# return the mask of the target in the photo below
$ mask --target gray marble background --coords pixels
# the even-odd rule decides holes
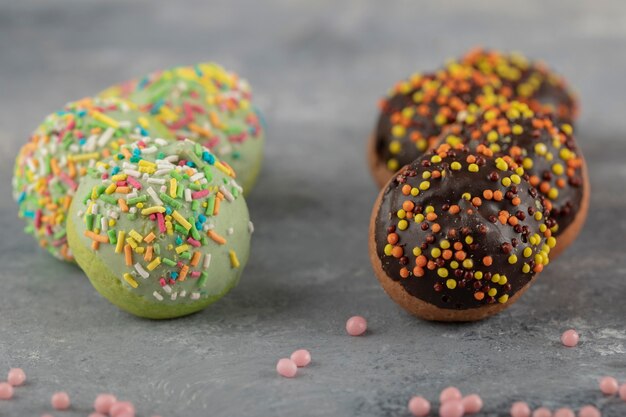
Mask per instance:
[[[97,392],[110,391],[137,404],[140,416],[188,417],[199,416],[407,416],[406,401],[417,392],[434,399],[441,388],[451,384],[483,396],[486,416],[505,416],[512,401],[522,399],[552,407],[597,403],[608,417],[626,416],[626,403],[603,399],[597,388],[597,377],[610,373],[626,381],[625,281],[626,129],[626,3],[622,1],[370,1],[185,1],[1,0],[0,5],[0,297],[0,375],[11,366],[23,366],[30,380],[10,402],[0,402],[0,416],[38,416],[49,409],[49,394],[63,388],[74,398],[73,410],[55,416],[86,416]],[[365,164],[365,140],[375,120],[377,100],[394,81],[417,69],[428,69],[476,44],[519,50],[548,61],[578,87],[584,108],[577,135],[589,163],[593,190],[589,220],[579,240],[543,273],[541,279],[514,307],[482,323],[459,325],[427,323],[409,316],[388,299],[372,274],[367,253],[367,224],[376,191]],[[155,322],[138,319],[118,310],[99,296],[76,267],[56,262],[24,235],[9,191],[14,154],[38,122],[65,102],[96,92],[108,85],[157,68],[209,59],[218,61],[249,79],[269,123],[266,161],[258,186],[248,200],[256,228],[251,259],[240,286],[209,310],[181,320]],[[312,352],[314,362],[294,380],[279,378],[274,371],[276,360],[303,346]],[[345,320],[354,313],[366,316],[371,329],[365,338],[350,338],[344,331]],[[566,349],[559,344],[560,333],[571,326],[580,330],[582,342],[576,349]]]

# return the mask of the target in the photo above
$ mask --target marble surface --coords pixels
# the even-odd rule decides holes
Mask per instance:
[[[48,411],[51,392],[66,389],[75,401],[72,410],[54,416],[87,416],[96,393],[107,390],[136,403],[139,416],[189,417],[198,416],[407,416],[406,403],[417,392],[434,399],[443,387],[454,384],[466,392],[480,392],[486,404],[482,416],[505,416],[512,401],[522,399],[553,408],[596,403],[607,417],[626,416],[626,403],[602,398],[597,389],[597,377],[610,373],[626,381],[626,276],[625,253],[626,109],[623,78],[626,71],[626,3],[620,0],[587,2],[500,1],[442,2],[370,1],[186,1],[0,0],[0,196],[0,309],[0,375],[11,366],[24,367],[30,379],[12,401],[0,402],[0,416],[38,416]],[[578,241],[543,273],[539,280],[515,306],[488,321],[464,325],[427,323],[409,316],[388,299],[373,276],[367,253],[367,225],[376,190],[365,163],[365,140],[374,123],[377,100],[394,81],[417,69],[428,69],[476,44],[519,50],[548,61],[578,87],[584,107],[577,134],[589,164],[593,189],[590,217]],[[36,124],[66,101],[91,94],[110,84],[164,66],[214,59],[250,79],[269,126],[265,168],[248,202],[256,227],[252,256],[240,286],[221,301],[200,314],[174,321],[151,322],[122,313],[98,295],[77,267],[54,261],[23,233],[9,190],[14,154]],[[314,362],[293,381],[278,377],[274,370],[276,360],[303,346],[312,352]],[[366,316],[371,329],[365,337],[351,338],[344,333],[345,320],[354,313]],[[560,333],[571,326],[581,331],[581,344],[573,350],[559,344]]]

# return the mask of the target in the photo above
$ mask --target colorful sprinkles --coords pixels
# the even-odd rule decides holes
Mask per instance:
[[[118,96],[127,98],[139,104],[141,108],[166,125],[174,137],[180,140],[188,139],[199,143],[208,148],[223,161],[228,162],[237,172],[246,177],[251,173],[256,174],[250,165],[260,163],[264,138],[264,127],[259,111],[252,105],[252,95],[249,83],[214,63],[201,63],[193,66],[182,66],[151,73],[139,79],[130,81],[110,88],[100,94],[104,96]],[[249,179],[245,178],[240,182],[245,189]]]
[[[467,309],[495,303],[504,304],[548,264],[550,250],[557,244],[549,227],[549,212],[545,205],[545,199],[529,184],[525,169],[508,156],[493,158],[481,151],[471,152],[460,144],[454,146],[444,143],[400,172],[384,192],[375,225],[375,240],[382,267],[389,278],[399,282],[412,296],[444,309]]]
[[[559,119],[570,122],[574,121],[578,117],[579,108],[577,98],[569,88],[564,78],[552,71],[543,63],[539,61],[531,61],[522,54],[517,52],[507,53],[481,48],[474,48],[467,53],[458,61],[463,65],[470,66],[487,75],[495,75],[501,80],[504,94],[528,104],[533,111],[545,113],[552,113]]]
[[[466,112],[458,123],[447,127],[440,139],[451,145],[461,143],[488,155],[498,156],[507,155],[517,164],[523,167],[528,175],[530,184],[547,197],[546,203],[555,222],[550,226],[555,236],[568,227],[575,219],[583,200],[583,188],[584,184],[582,170],[584,162],[573,135],[573,127],[568,123],[560,122],[548,114],[535,113],[527,104],[517,101],[512,101],[495,106],[481,113]]]
[[[81,201],[75,214],[81,220],[75,229],[80,233],[83,245],[95,252],[112,271],[119,272],[118,280],[130,291],[158,303],[172,304],[190,302],[221,295],[236,282],[247,258],[251,232],[241,188],[235,181],[232,169],[205,148],[189,141],[171,143],[162,139],[143,138],[135,143],[123,146],[113,158],[96,163],[79,189]]]
[[[19,216],[26,221],[26,232],[34,236],[42,247],[59,259],[71,261],[72,255],[67,243],[65,225],[67,212],[82,176],[100,160],[112,156],[125,144],[149,135],[157,136],[169,134],[166,128],[153,118],[139,111],[133,103],[115,98],[87,98],[66,105],[62,110],[48,116],[34,132],[27,143],[21,149],[16,160],[13,183],[14,196],[19,206]]]

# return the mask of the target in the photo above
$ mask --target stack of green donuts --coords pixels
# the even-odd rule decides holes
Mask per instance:
[[[213,62],[158,71],[111,87],[95,96],[69,103],[47,117],[21,149],[16,160],[13,182],[14,197],[19,205],[19,216],[26,221],[25,231],[57,259],[78,263],[98,291],[115,305],[138,316],[157,319],[178,317],[198,311],[220,298],[237,284],[248,258],[253,229],[244,197],[254,185],[262,164],[265,131],[261,115],[253,104],[249,84]]]

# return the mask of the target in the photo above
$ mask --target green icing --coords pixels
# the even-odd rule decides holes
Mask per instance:
[[[67,211],[81,177],[108,153],[114,155],[122,143],[134,141],[145,135],[169,137],[170,133],[157,119],[137,109],[136,104],[117,98],[87,98],[66,105],[63,109],[49,115],[33,133],[16,158],[13,181],[13,195],[19,206],[18,213],[27,223],[25,230],[53,255],[62,260],[72,261],[72,255],[65,240]]]
[[[109,179],[103,179],[101,173],[94,172],[84,178],[78,190],[79,195],[87,195],[96,199],[73,199],[68,226],[68,240],[77,261],[97,290],[112,303],[125,310],[139,316],[158,319],[177,317],[198,311],[220,298],[236,285],[249,256],[250,235],[248,210],[244,198],[228,191],[239,187],[229,175],[217,167],[221,164],[204,148],[200,158],[195,153],[195,145],[189,141],[170,143],[146,139],[145,145],[140,145],[141,150],[129,160],[117,158],[105,161]],[[138,169],[146,170],[129,182],[133,195],[123,194],[108,188],[113,180],[116,184]],[[189,167],[163,167],[162,155],[196,161],[191,176],[185,172]],[[170,232],[161,233],[159,223],[141,210],[156,207],[163,211],[164,221],[171,221]],[[219,214],[210,216],[204,214],[209,200],[225,190],[227,195],[220,200]],[[125,231],[122,244],[132,251],[132,266],[127,266],[124,249],[116,253],[120,231]],[[97,214],[106,221],[108,231],[99,230],[100,224],[90,225],[95,205]],[[108,195],[124,199],[130,211],[124,212],[119,203],[112,204],[102,197]],[[170,197],[172,178],[176,178],[176,189],[183,189],[182,197]],[[185,190],[202,193],[190,202],[186,200]],[[201,174],[208,165],[213,181],[204,181]],[[94,250],[92,236],[104,240]],[[191,183],[201,184],[202,190],[191,191]],[[186,241],[191,237],[201,245],[196,248]],[[163,192],[153,180],[165,180]],[[150,271],[150,266],[157,257],[161,263]],[[144,259],[150,245],[153,253],[152,258]],[[154,201],[166,194],[170,200],[162,199],[162,205]],[[186,278],[181,280],[183,268],[188,268]],[[210,264],[205,268],[206,255],[210,255]],[[239,265],[231,260],[231,253],[235,254]],[[136,144],[127,148],[132,154]],[[172,168],[177,173],[173,176],[169,174]],[[176,201],[176,208],[167,201]],[[98,194],[103,185],[107,190]],[[165,279],[166,287],[162,286],[161,279]],[[153,233],[154,239],[145,239]],[[157,161],[159,166],[149,165]],[[223,238],[225,243],[217,243]]]

